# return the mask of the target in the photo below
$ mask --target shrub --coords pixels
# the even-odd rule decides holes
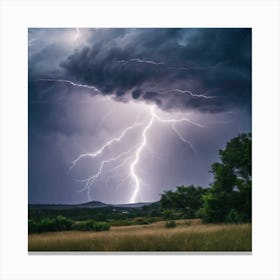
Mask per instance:
[[[43,219],[42,220],[38,222],[38,231],[41,232],[45,232],[54,231],[56,230],[56,226],[54,220],[54,219],[45,218]]]
[[[106,222],[96,222],[95,225],[95,231],[106,231],[110,229],[110,224]]]
[[[167,221],[165,225],[166,228],[172,228],[176,227],[176,222],[173,220],[169,220],[171,221]]]
[[[55,224],[55,228],[57,231],[70,230],[73,223],[73,221],[69,219],[66,218],[66,217],[59,215],[59,216],[53,219],[53,223]]]
[[[46,232],[57,231],[70,230],[73,223],[72,220],[65,218],[67,217],[61,216],[60,216],[50,219],[51,218],[46,218],[39,220],[36,221],[32,220],[28,220],[28,232],[31,233],[37,233]]]
[[[174,218],[174,212],[172,210],[168,209],[169,210],[165,210],[163,211],[163,215],[164,219],[166,219],[170,220]]]
[[[94,220],[87,220],[89,221],[85,221],[74,223],[72,226],[72,228],[73,230],[88,231],[94,230],[94,226],[95,222]]]

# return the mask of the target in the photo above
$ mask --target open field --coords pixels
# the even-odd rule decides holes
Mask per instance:
[[[165,227],[165,222],[158,222],[148,225],[140,225],[115,227],[111,227],[111,231],[101,232],[89,232],[73,231],[55,232],[36,234],[30,234],[28,238],[28,243],[29,251],[251,251],[251,224],[203,224],[198,220],[186,221],[188,220],[176,220],[177,227],[169,229]]]

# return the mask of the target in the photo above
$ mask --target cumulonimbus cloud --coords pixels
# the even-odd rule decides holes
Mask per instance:
[[[94,35],[86,47],[78,49],[60,64],[64,71],[64,75],[80,83],[92,84],[99,88],[102,93],[155,102],[164,109],[173,108],[183,109],[188,108],[204,111],[223,111],[236,106],[243,106],[250,109],[251,95],[251,29],[238,28],[234,29],[174,29],[99,29],[94,31]],[[207,91],[207,98],[200,98]],[[190,92],[195,94],[184,94],[184,92]],[[210,98],[214,96],[218,98]]]

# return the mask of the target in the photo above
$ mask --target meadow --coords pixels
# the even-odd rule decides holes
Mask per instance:
[[[200,219],[194,219],[190,220],[182,219],[176,221],[176,227],[172,228],[166,228],[166,222],[162,221],[156,222],[146,225],[112,226],[109,231],[96,232],[86,231],[65,231],[29,234],[28,239],[28,247],[29,251],[71,251],[118,252],[148,251],[152,252],[161,251],[165,252],[180,251],[204,251],[209,252],[214,251],[218,252],[225,251],[252,251],[251,236],[251,224],[203,224]]]

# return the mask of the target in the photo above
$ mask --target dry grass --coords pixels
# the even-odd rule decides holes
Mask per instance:
[[[176,228],[168,229],[164,226],[165,222],[159,222],[148,225],[141,225],[113,227],[107,232],[88,232],[72,231],[37,234],[33,234],[29,235],[29,251],[251,251],[251,224],[236,225],[212,224],[204,225],[198,220],[192,220],[191,223],[186,220],[178,220]]]

